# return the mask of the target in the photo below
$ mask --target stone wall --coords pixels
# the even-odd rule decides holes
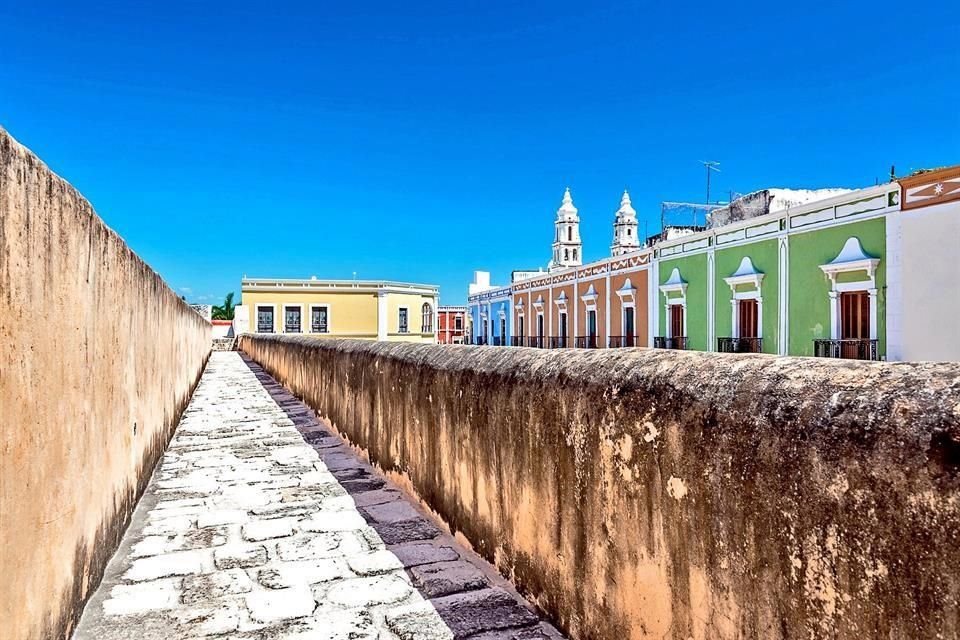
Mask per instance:
[[[95,589],[155,463],[162,452],[202,370],[210,348],[210,325],[185,303],[97,217],[88,201],[0,128],[0,434],[0,627],[4,638],[32,640],[67,637],[88,595]]]
[[[895,364],[650,350],[545,351],[529,349],[410,345],[244,335],[240,347],[325,416],[384,469],[406,475],[423,499],[574,637],[609,640],[640,638],[683,640],[821,638],[957,638],[960,615],[960,366],[951,364]]]

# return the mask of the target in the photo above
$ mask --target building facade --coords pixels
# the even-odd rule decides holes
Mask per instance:
[[[956,329],[960,316],[960,257],[960,165],[901,179],[901,214],[887,218],[887,242],[893,251],[886,269],[886,279],[889,292],[886,302],[886,326],[888,355],[891,360],[943,360],[960,361],[960,332]]]
[[[955,328],[960,309],[960,180],[960,166],[928,172],[860,190],[835,189],[816,191],[766,190],[752,194],[713,212],[707,228],[660,233],[652,246],[641,246],[636,239],[636,215],[625,192],[614,218],[614,237],[610,257],[583,265],[557,265],[557,251],[566,248],[556,239],[580,237],[567,229],[580,220],[568,189],[555,221],[555,239],[549,273],[517,280],[509,287],[475,293],[470,299],[479,319],[487,320],[495,313],[512,313],[508,341],[484,341],[487,331],[478,332],[479,343],[552,348],[646,346],[726,352],[741,352],[881,360],[960,360],[960,335]]]
[[[890,183],[743,219],[656,245],[657,311],[653,328],[655,346],[710,351],[761,352],[780,355],[854,357],[880,360],[886,356],[886,225],[888,216],[899,215],[899,185]]]
[[[468,343],[470,338],[468,318],[468,308],[464,306],[438,306],[437,341],[441,344],[461,344]]]
[[[319,338],[330,337],[433,343],[437,341],[437,315],[439,291],[436,286],[383,281],[243,278],[241,285],[241,303],[235,313],[248,319],[247,330],[257,333],[280,333],[312,335]]]

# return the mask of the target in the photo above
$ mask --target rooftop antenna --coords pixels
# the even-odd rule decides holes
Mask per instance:
[[[720,172],[719,166],[721,162],[715,161],[698,161],[706,167],[706,204],[710,204],[710,180],[712,171]]]

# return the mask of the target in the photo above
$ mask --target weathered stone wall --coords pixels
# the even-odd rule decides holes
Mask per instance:
[[[611,640],[647,638],[683,640],[821,638],[906,640],[958,637],[960,584],[960,366],[952,364],[892,364],[651,350],[566,351],[392,344],[244,335],[240,347],[331,421],[384,468],[407,475],[423,499],[575,637]]]
[[[95,589],[132,510],[188,399],[210,350],[210,325],[186,304],[97,217],[88,201],[0,128],[0,444],[0,637],[17,640],[67,637],[87,596]]]

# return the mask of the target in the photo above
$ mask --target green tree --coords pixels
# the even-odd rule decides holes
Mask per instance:
[[[223,320],[234,320],[235,305],[233,304],[234,292],[231,292],[226,295],[223,305],[212,305],[212,319]]]

